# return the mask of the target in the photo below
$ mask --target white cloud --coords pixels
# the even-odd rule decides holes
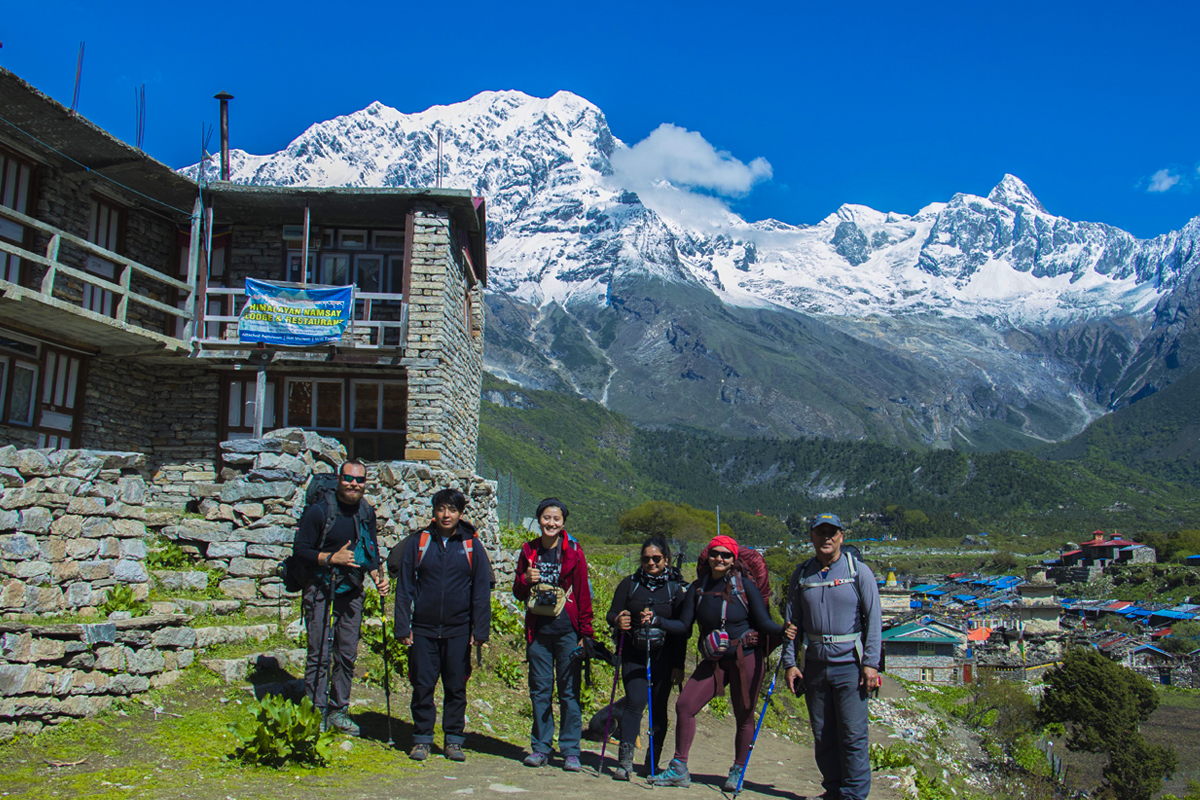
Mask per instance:
[[[1168,169],[1161,169],[1150,177],[1149,185],[1146,191],[1157,193],[1166,192],[1180,182],[1181,176]]]
[[[630,148],[614,152],[611,163],[620,176],[632,184],[649,185],[664,180],[675,186],[707,191],[724,196],[740,196],[748,192],[753,185],[772,176],[772,166],[761,156],[746,164],[724,151],[718,151],[698,133],[669,124],[662,124],[645,139]]]
[[[729,209],[722,197],[739,197],[747,194],[756,183],[772,178],[772,167],[766,159],[759,157],[746,164],[726,151],[719,151],[700,134],[671,124],[662,124],[645,139],[631,147],[617,150],[610,159],[615,172],[614,180],[622,188],[636,192],[645,205],[661,215],[687,225],[711,229],[744,225]]]

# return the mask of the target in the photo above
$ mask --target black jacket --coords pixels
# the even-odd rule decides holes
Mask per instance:
[[[433,523],[423,531],[429,533],[429,545],[419,567],[417,563],[422,531],[412,534],[402,543],[396,578],[395,638],[405,638],[411,634],[436,638],[449,638],[471,634],[477,643],[488,642],[491,614],[491,568],[482,540],[474,538],[469,567],[464,541],[477,535],[474,526],[461,520],[456,532],[448,538],[443,538]]]
[[[650,606],[659,619],[678,619],[681,614],[687,587],[686,583],[673,581],[654,590],[636,580],[641,571],[620,581],[615,591],[606,619],[619,643],[620,635],[616,627],[616,617],[623,610],[630,611],[633,627],[637,628],[641,610]],[[672,668],[684,669],[688,636],[668,635],[663,646],[668,652],[663,655],[670,660]],[[632,629],[625,634],[622,656],[624,660],[643,665],[647,659],[645,649],[640,650],[634,645]],[[670,594],[670,589],[676,589],[674,596]]]
[[[717,595],[726,587],[726,578],[714,579],[707,577],[694,582],[688,590],[679,617],[662,621],[662,627],[670,634],[689,636],[694,622],[698,624],[701,638],[721,627],[722,598]],[[731,640],[741,639],[750,628],[765,636],[781,636],[784,628],[773,621],[758,589],[751,580],[739,576],[739,582],[743,588],[745,602],[734,595],[725,605],[725,628]]]
[[[340,568],[342,577],[349,577],[353,585],[361,587],[364,574],[378,569],[382,564],[377,539],[377,524],[374,509],[364,500],[360,500],[358,506],[351,510],[339,501],[332,528],[325,539],[324,546],[318,551],[327,516],[327,503],[323,498],[309,506],[301,518],[293,544],[293,554],[310,565],[314,573],[324,581],[330,568],[317,566],[319,553],[332,553],[339,550],[349,541],[353,550],[359,535],[358,519],[363,520],[369,538],[370,550],[374,555],[370,562],[355,570]]]

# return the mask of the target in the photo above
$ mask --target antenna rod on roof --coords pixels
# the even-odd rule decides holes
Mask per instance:
[[[436,176],[436,187],[440,189],[441,185],[442,155],[442,132],[439,128],[438,133],[437,160]]]
[[[78,53],[77,64],[72,103],[70,109],[72,114],[77,113],[78,104],[79,100],[82,68],[84,58],[85,42],[81,42]]]

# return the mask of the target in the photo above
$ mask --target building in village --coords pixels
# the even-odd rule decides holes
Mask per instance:
[[[483,199],[452,189],[363,189],[241,186],[220,179],[198,184],[103,131],[6,70],[0,69],[0,103],[6,124],[0,126],[0,444],[55,449],[137,450],[150,458],[156,505],[179,506],[188,501],[187,483],[213,481],[221,469],[219,442],[285,427],[304,428],[341,441],[350,455],[375,461],[408,460],[445,470],[475,470],[484,321],[482,293],[487,281],[486,218]],[[354,323],[337,344],[294,348],[241,343],[236,332],[247,279],[355,286]]]
[[[1059,632],[1062,607],[1056,596],[1057,585],[1049,580],[1044,568],[1033,567],[1027,571],[1027,580],[1016,588],[1020,596],[1020,602],[1016,607],[1021,629],[1027,635],[1053,635]]]
[[[895,626],[883,632],[882,639],[884,671],[895,677],[932,684],[953,684],[971,681],[970,668],[964,666],[967,662],[964,651],[967,640],[966,633],[950,625],[928,618]]]
[[[1102,531],[1096,530],[1092,539],[1077,545],[1071,544],[1061,552],[1059,558],[1046,562],[1051,569],[1051,578],[1060,582],[1087,582],[1098,578],[1106,567],[1117,564],[1156,563],[1156,554],[1153,548],[1124,538],[1118,533],[1108,538]]]

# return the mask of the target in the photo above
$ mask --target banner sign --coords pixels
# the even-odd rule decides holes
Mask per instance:
[[[243,343],[259,343],[300,347],[340,342],[352,318],[353,308],[353,286],[302,286],[298,284],[275,283],[245,278],[246,301],[240,315],[238,325],[239,341]]]

